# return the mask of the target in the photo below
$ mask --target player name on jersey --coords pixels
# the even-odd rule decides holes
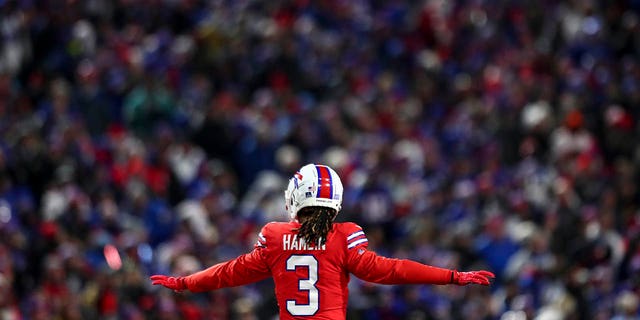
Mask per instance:
[[[283,234],[283,250],[287,251],[288,250],[326,250],[326,243],[318,247],[313,245],[307,244],[303,238],[298,238],[296,234]]]

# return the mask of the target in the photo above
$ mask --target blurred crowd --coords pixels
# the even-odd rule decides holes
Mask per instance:
[[[640,0],[505,1],[254,0],[121,0],[51,1],[1,0],[0,11],[0,319],[275,319],[277,314],[272,281],[200,294],[178,293],[151,286],[147,276],[156,273],[187,274],[251,250],[261,225],[269,221],[286,219],[282,193],[291,174],[306,162],[326,163],[338,171],[345,186],[345,200],[338,220],[359,222],[367,232],[371,249],[381,254],[459,270],[487,268],[498,275],[493,287],[419,286],[378,286],[352,278],[348,319],[616,319],[639,319],[640,277],[640,136]]]

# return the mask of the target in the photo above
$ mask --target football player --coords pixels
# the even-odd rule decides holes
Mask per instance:
[[[463,285],[472,284],[489,285],[494,274],[488,271],[475,271],[463,272],[435,267],[404,259],[394,259],[381,256],[367,249],[368,240],[363,229],[355,223],[333,223],[340,210],[343,196],[343,188],[340,178],[332,168],[323,165],[309,164],[302,167],[290,180],[285,193],[286,209],[290,218],[290,222],[273,222],[266,224],[258,235],[256,244],[251,252],[184,277],[154,275],[150,277],[153,285],[162,285],[176,291],[188,290],[198,292],[243,285],[273,277],[281,319],[345,319],[346,315],[350,274],[366,281],[382,284],[450,284]]]

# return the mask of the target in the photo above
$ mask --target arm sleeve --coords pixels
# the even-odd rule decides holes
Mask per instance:
[[[264,249],[260,247],[256,247],[253,251],[226,262],[220,263],[198,272],[185,277],[184,282],[187,289],[193,292],[200,292],[213,290],[228,287],[238,286],[260,281],[269,277],[271,273],[265,261],[264,254]]]
[[[349,252],[348,265],[348,270],[357,277],[366,281],[382,284],[439,284],[441,285],[453,283],[453,270],[446,269],[435,267],[404,259],[398,259],[388,258],[380,256],[375,253],[364,248],[357,249]]]

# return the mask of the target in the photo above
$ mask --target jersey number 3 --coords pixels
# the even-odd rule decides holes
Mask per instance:
[[[298,284],[298,289],[301,291],[308,291],[308,304],[297,304],[295,300],[287,300],[286,307],[290,314],[296,316],[308,316],[313,315],[319,310],[319,293],[317,288],[315,285],[318,279],[318,262],[313,255],[291,255],[286,262],[287,271],[295,271],[299,267],[308,268],[308,278],[299,279]]]

